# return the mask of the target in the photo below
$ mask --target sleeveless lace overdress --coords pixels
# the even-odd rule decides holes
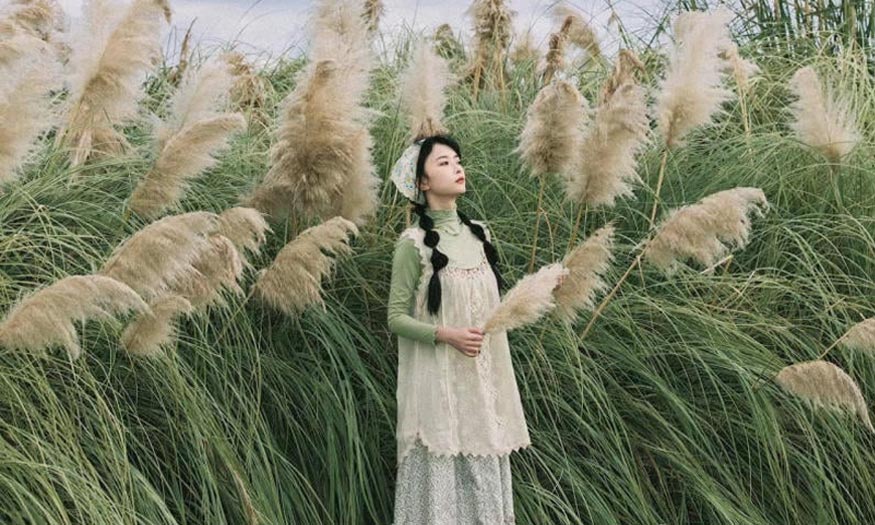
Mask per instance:
[[[469,357],[446,343],[427,344],[402,337],[398,337],[399,353],[397,404],[397,466],[394,525],[426,524],[433,525],[496,524],[515,523],[511,482],[510,453],[531,444],[511,361],[506,331],[485,335],[478,357]],[[432,274],[431,249],[423,243],[424,231],[415,225],[400,234],[412,239],[420,254],[422,267],[412,315],[417,319],[442,326],[484,326],[487,314],[501,302],[497,283],[480,241],[475,243],[481,252],[480,263],[473,267],[459,267],[451,257],[448,265],[439,272],[442,291],[441,306],[435,316],[427,312],[427,287]],[[483,226],[489,241],[491,236],[483,223],[474,221]]]

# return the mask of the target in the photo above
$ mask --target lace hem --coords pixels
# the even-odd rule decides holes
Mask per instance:
[[[511,445],[510,448],[503,448],[500,452],[490,451],[473,451],[467,452],[459,449],[443,450],[438,448],[424,437],[421,432],[417,431],[413,436],[409,444],[402,452],[397,462],[399,466],[412,450],[416,443],[417,439],[421,441],[430,454],[439,457],[444,457],[465,456],[471,458],[477,457],[481,458],[486,457],[501,457],[521,450],[530,448],[532,444],[530,439],[528,438]]]

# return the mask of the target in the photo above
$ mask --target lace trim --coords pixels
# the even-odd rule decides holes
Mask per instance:
[[[479,264],[475,267],[467,268],[452,266],[448,265],[439,271],[439,275],[444,276],[450,276],[466,278],[471,278],[485,273],[490,268],[486,256],[484,254]]]
[[[488,457],[501,457],[523,449],[528,449],[532,444],[530,439],[526,439],[513,445],[499,453],[478,451],[474,452],[465,452],[455,449],[449,451],[436,449],[433,444],[426,440],[420,431],[417,431],[412,437],[408,445],[402,453],[397,463],[400,465],[412,450],[418,438],[432,455],[439,457],[465,456],[471,458],[477,457],[481,458]]]

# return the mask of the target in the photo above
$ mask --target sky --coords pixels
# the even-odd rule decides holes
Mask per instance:
[[[294,0],[172,0],[172,25],[165,32],[165,52],[170,60],[191,23],[194,40],[207,50],[231,41],[237,42],[237,48],[257,61],[264,61],[283,53],[298,55],[306,48],[307,35],[305,29],[312,1]],[[391,35],[403,30],[421,31],[427,34],[442,23],[448,23],[459,33],[470,35],[472,22],[464,13],[470,4],[471,0],[384,0],[385,11],[381,23],[381,32]],[[536,44],[543,50],[554,25],[549,12],[557,0],[510,0],[507,5],[515,12],[514,25],[518,34],[530,31]],[[619,46],[616,25],[608,26],[612,11],[608,0],[579,0],[565,2],[581,11],[598,33],[605,53],[611,56]],[[655,27],[657,23],[652,19],[664,11],[665,2],[657,0],[613,0],[614,9],[628,30],[633,32]],[[83,0],[58,0],[69,16],[72,25],[79,24]]]

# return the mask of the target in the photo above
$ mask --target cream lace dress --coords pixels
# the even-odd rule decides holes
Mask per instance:
[[[509,453],[531,444],[511,361],[506,332],[485,335],[478,357],[469,357],[447,343],[426,344],[402,337],[398,337],[399,355],[397,400],[398,411],[396,431],[398,468],[396,483],[394,525],[425,524],[492,524],[515,523]],[[426,307],[428,283],[432,274],[431,249],[424,244],[424,231],[417,225],[403,231],[401,235],[412,239],[422,258],[422,272],[416,294],[413,317],[437,325],[459,327],[484,325],[487,314],[501,302],[497,283],[479,240],[475,242],[481,252],[480,264],[470,268],[458,267],[452,259],[440,273],[443,300],[436,315],[429,314]],[[490,242],[490,235],[484,223],[472,221],[482,225]]]

